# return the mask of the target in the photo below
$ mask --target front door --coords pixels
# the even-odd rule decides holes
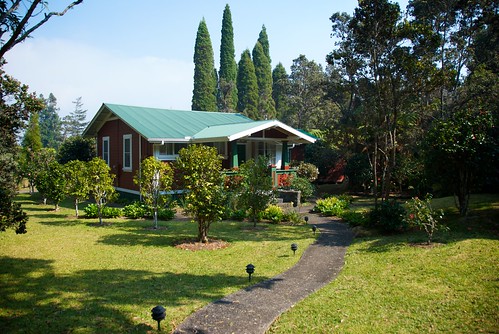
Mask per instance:
[[[246,163],[246,144],[239,144],[238,142],[237,146],[238,162],[238,166],[241,166],[245,161]]]

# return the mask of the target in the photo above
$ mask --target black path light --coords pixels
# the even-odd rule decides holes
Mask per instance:
[[[255,270],[255,266],[251,264],[248,264],[246,267],[246,272],[248,273],[249,277],[249,281],[251,281],[251,276],[254,272]]]
[[[305,216],[304,219],[307,224],[309,220],[309,217],[307,216]]]
[[[292,250],[294,254],[294,256],[297,249],[298,249],[298,245],[296,243],[292,243],[294,244],[291,244],[291,250]]]
[[[316,225],[313,225],[312,228],[314,235],[316,233],[317,227]]]
[[[158,331],[160,331],[160,322],[165,319],[166,315],[166,311],[164,307],[159,305],[157,306],[156,306],[151,310],[152,314],[152,318],[158,322]]]

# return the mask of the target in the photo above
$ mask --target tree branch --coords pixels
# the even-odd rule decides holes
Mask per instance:
[[[25,40],[30,34],[41,26],[49,20],[53,16],[63,16],[69,10],[75,6],[83,2],[83,0],[74,1],[66,7],[63,11],[59,12],[51,12],[45,15],[43,19],[32,27],[23,33],[23,30],[28,23],[28,21],[32,16],[34,11],[43,0],[34,0],[25,15],[12,34],[11,38],[0,48],[0,59],[3,58],[4,54],[18,44]]]

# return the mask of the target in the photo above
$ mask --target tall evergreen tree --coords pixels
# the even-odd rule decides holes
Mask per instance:
[[[39,116],[38,112],[31,114],[29,120],[28,127],[24,135],[22,143],[24,150],[31,152],[35,152],[39,151],[42,147],[40,132],[39,121]]]
[[[40,131],[41,139],[43,147],[50,148],[58,149],[63,140],[62,133],[62,122],[58,114],[57,99],[51,92],[49,96],[45,101],[46,106],[40,113],[39,121],[40,127]]]
[[[270,51],[268,35],[267,34],[265,24],[264,26],[263,24],[262,29],[259,35],[258,41],[262,46],[264,54],[267,56],[269,63],[271,63]]]
[[[257,41],[253,51],[253,60],[258,87],[258,110],[260,119],[274,119],[276,115],[275,107],[275,103],[272,97],[272,71],[270,62],[261,43]]]
[[[220,58],[220,65],[218,89],[218,103],[219,111],[228,112],[234,112],[237,107],[237,99],[238,99],[236,82],[237,74],[237,66],[235,58],[234,38],[230,6],[227,3],[223,15],[221,35]]]
[[[71,102],[75,105],[75,109],[68,115],[63,118],[63,135],[65,139],[71,137],[75,136],[79,136],[82,134],[88,123],[86,120],[86,114],[87,110],[83,108],[83,104],[81,101],[82,97],[78,97],[75,101]]]
[[[289,77],[282,63],[278,63],[272,73],[272,83],[273,81],[272,90],[272,96],[275,102],[276,116],[277,119],[282,120],[283,115],[287,112],[288,106],[289,82]]]
[[[214,58],[211,40],[207,26],[204,17],[199,24],[195,45],[194,60],[195,69],[194,70],[194,85],[191,110],[213,111],[217,111],[217,102],[216,98],[217,90],[217,86],[216,71],[214,65]]]
[[[247,48],[242,54],[238,66],[237,86],[238,92],[238,111],[243,114],[254,120],[259,119],[258,108],[258,85],[254,65],[252,61],[250,52]]]

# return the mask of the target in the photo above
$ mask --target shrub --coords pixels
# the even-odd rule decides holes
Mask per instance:
[[[176,211],[176,210],[169,208],[158,208],[157,217],[159,220],[163,220],[164,221],[173,219],[175,215]]]
[[[313,182],[318,178],[319,172],[318,168],[313,164],[312,163],[300,162],[298,166],[296,167],[297,169],[297,173],[298,177],[307,179],[309,182]]]
[[[138,202],[133,202],[132,204],[126,205],[123,209],[123,215],[128,218],[133,219],[143,218],[147,214],[148,210],[146,205],[142,203]]]
[[[232,211],[232,213],[230,217],[235,220],[239,221],[243,221],[247,216],[246,210],[240,209],[241,210],[236,210]]]
[[[121,216],[122,212],[120,208],[104,206],[102,208],[102,217],[105,218],[115,218]],[[97,218],[99,217],[98,212],[99,209],[96,203],[89,203],[84,209],[86,219],[87,218]]]
[[[363,212],[358,212],[347,210],[341,214],[341,218],[347,222],[350,226],[367,226],[369,223],[369,217]]]
[[[314,191],[314,186],[305,178],[300,177],[296,177],[292,179],[291,184],[291,188],[293,189],[301,192],[301,202],[304,202],[313,195]]]
[[[269,220],[273,223],[278,223],[282,221],[284,216],[284,213],[282,208],[276,205],[270,205],[263,211],[262,216],[262,218],[265,219]]]
[[[294,211],[285,212],[282,220],[288,222],[289,222],[294,225],[298,225],[306,223],[305,222],[305,221],[301,216],[301,215]]]
[[[349,202],[341,199],[335,196],[317,200],[316,206],[314,207],[314,211],[317,211],[327,216],[341,216],[349,206]]]
[[[369,216],[369,225],[373,227],[377,227],[386,232],[399,232],[407,229],[408,225],[404,218],[405,214],[405,210],[404,207],[394,200],[389,201],[383,201],[378,207],[371,210]]]
[[[409,225],[416,226],[426,232],[428,238],[427,243],[431,244],[434,232],[439,229],[447,229],[439,224],[439,219],[442,219],[443,215],[443,210],[436,211],[432,209],[431,202],[431,195],[427,195],[424,201],[416,197],[406,203],[407,211],[407,215],[405,220]]]

